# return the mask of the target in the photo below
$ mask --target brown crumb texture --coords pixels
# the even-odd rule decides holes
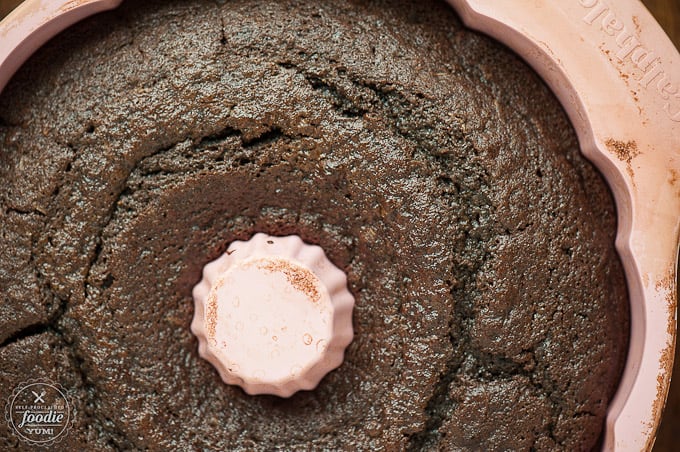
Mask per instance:
[[[612,197],[600,176],[579,154],[575,135],[557,101],[534,74],[504,47],[463,28],[448,5],[432,1],[161,0],[129,1],[116,11],[92,17],[55,38],[22,68],[0,97],[0,355],[1,397],[20,381],[44,371],[74,391],[83,408],[69,440],[75,449],[168,450],[588,450],[596,444],[626,356],[629,318],[624,276],[613,246],[616,224]],[[202,266],[218,257],[233,240],[248,240],[256,231],[276,235],[296,234],[321,248],[346,274],[355,299],[354,336],[342,366],[328,375],[314,391],[301,392],[288,399],[249,395],[222,382],[214,368],[199,357],[189,326],[193,315],[192,287],[200,281]],[[16,350],[26,342],[43,351],[43,361]],[[14,438],[1,430],[0,446],[17,444]]]

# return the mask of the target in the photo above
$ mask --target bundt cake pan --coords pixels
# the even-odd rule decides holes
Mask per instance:
[[[625,268],[631,305],[631,327],[628,359],[619,388],[609,407],[603,442],[603,450],[651,450],[668,391],[675,345],[677,292],[676,279],[680,224],[680,55],[669,39],[639,0],[576,0],[569,2],[541,0],[516,0],[512,2],[493,2],[486,0],[448,0],[468,26],[490,35],[514,50],[540,74],[560,100],[577,132],[582,152],[599,168],[613,191],[618,211],[618,232],[616,244]],[[26,0],[0,23],[0,92],[18,68],[32,53],[53,36],[84,17],[118,6],[122,0]]]

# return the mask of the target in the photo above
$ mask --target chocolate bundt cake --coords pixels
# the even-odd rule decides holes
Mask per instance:
[[[75,450],[586,450],[595,448],[626,357],[629,315],[625,278],[613,245],[617,222],[612,198],[599,173],[580,156],[575,133],[554,96],[524,63],[502,46],[463,27],[451,8],[437,1],[158,0],[124,2],[119,9],[83,21],[51,41],[28,61],[0,96],[0,393],[5,401],[20,382],[45,377],[65,388],[75,409],[73,424],[58,446]],[[334,264],[345,271],[356,302],[353,319],[355,335],[342,364],[315,388],[286,398],[247,395],[238,387],[224,384],[213,367],[197,355],[197,341],[189,329],[193,313],[192,288],[200,280],[202,267],[222,254],[233,240],[246,240],[259,231],[275,236],[293,234],[322,247]],[[6,423],[0,423],[0,449],[27,447]]]

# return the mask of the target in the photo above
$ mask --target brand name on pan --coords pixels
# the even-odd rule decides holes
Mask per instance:
[[[680,122],[680,86],[672,80],[670,75],[664,68],[662,56],[658,55],[638,38],[633,30],[621,20],[604,0],[579,0],[580,5],[588,10],[582,19],[586,24],[600,28],[605,33],[613,38],[614,48],[610,49],[619,61],[632,63],[641,73],[629,76],[636,80],[641,87],[652,90],[663,99],[663,109],[670,119],[676,122]]]

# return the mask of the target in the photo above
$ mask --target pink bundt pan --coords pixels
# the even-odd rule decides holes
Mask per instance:
[[[677,291],[676,278],[680,223],[680,55],[658,24],[638,0],[574,0],[569,2],[542,0],[491,1],[487,0],[449,0],[468,26],[489,34],[516,51],[542,76],[560,100],[577,131],[582,151],[601,170],[611,187],[617,203],[619,219],[617,246],[625,267],[631,302],[631,337],[627,365],[618,391],[609,408],[603,449],[621,451],[651,449],[668,392],[675,344]],[[51,37],[84,17],[117,6],[121,0],[27,0],[0,23],[0,91],[24,61]]]

